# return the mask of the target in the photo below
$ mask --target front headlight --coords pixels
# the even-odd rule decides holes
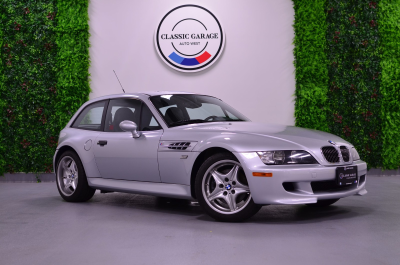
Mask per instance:
[[[295,164],[318,164],[318,163],[313,156],[309,153],[305,151],[299,150],[291,150],[289,151],[273,151],[257,152],[258,155],[263,163],[269,165]]]
[[[351,153],[352,155],[353,161],[360,160],[360,157],[356,149],[354,148],[356,147],[352,147],[351,149]]]

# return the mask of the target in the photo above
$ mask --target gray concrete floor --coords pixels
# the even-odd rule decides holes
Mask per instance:
[[[333,206],[323,209],[312,209],[305,206],[266,206],[255,216],[247,222],[233,224],[216,222],[204,214],[199,206],[178,201],[170,201],[153,197],[118,193],[103,194],[97,193],[88,203],[68,203],[62,200],[57,191],[55,183],[0,183],[0,264],[41,264],[231,264],[336,264],[374,264],[400,264],[400,177],[368,177],[367,182],[368,195],[361,197],[355,196],[343,199]]]

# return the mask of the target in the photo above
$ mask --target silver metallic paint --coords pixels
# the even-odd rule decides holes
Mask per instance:
[[[190,181],[192,168],[196,159],[203,151],[214,147],[223,148],[233,153],[238,159],[246,174],[253,199],[255,203],[264,204],[293,204],[314,203],[319,199],[329,199],[340,198],[353,195],[362,195],[366,193],[365,182],[353,190],[340,192],[329,192],[314,194],[311,189],[310,182],[314,181],[335,179],[335,171],[337,166],[350,165],[358,165],[358,176],[367,174],[367,164],[361,160],[335,163],[333,164],[326,161],[321,153],[321,147],[327,145],[329,140],[336,142],[337,147],[343,145],[352,148],[351,144],[337,136],[324,132],[290,126],[265,124],[249,122],[219,122],[187,125],[169,128],[148,98],[154,95],[175,94],[179,93],[166,91],[129,94],[120,94],[101,97],[87,102],[80,108],[60,134],[58,149],[64,146],[70,146],[77,152],[83,163],[90,185],[96,188],[127,192],[142,193],[141,189],[148,194],[163,196],[164,192],[173,197],[183,197],[181,190],[175,194],[173,189],[164,190],[167,185],[176,184],[188,192],[185,196],[190,196]],[[113,98],[137,98],[146,103],[163,129],[157,132],[150,145],[146,145],[142,138],[141,146],[141,152],[130,153],[127,148],[122,148],[125,144],[134,146],[140,138],[134,139],[127,133],[110,133],[112,141],[116,141],[121,148],[102,152],[103,158],[107,157],[115,162],[100,162],[104,177],[119,179],[121,174],[126,179],[133,180],[163,182],[153,186],[151,182],[125,181],[106,179],[102,179],[94,159],[93,149],[108,147],[98,147],[97,142],[103,133],[70,128],[72,122],[84,107],[96,101]],[[274,150],[304,150],[310,152],[319,163],[318,165],[264,165],[255,152]],[[191,152],[173,150],[169,151],[164,150],[157,152],[159,141],[186,141],[197,142]],[[297,182],[295,192],[287,192],[281,184],[286,181]],[[273,177],[269,178],[251,176],[253,171],[273,173]],[[94,140],[92,148],[88,151],[84,151],[84,143],[90,139]],[[129,159],[130,155],[135,166],[120,162],[118,158],[123,157]],[[188,155],[188,159],[180,159],[182,155]],[[150,136],[149,132],[142,132]],[[114,167],[115,163],[121,166]],[[141,186],[137,183],[146,183]]]
[[[120,123],[119,126],[123,131],[129,132],[131,133],[133,138],[139,138],[141,136],[141,132],[138,132],[137,129],[138,127],[136,123],[131,121],[125,120]]]
[[[105,178],[129,180],[139,181],[160,182],[160,176],[158,168],[157,153],[159,143],[163,130],[158,130],[156,131],[149,131],[143,132],[141,136],[137,138],[133,138],[130,132],[101,132],[96,138],[95,143],[101,140],[107,141],[107,144],[103,146],[96,145],[92,148],[98,168],[102,177]]]
[[[88,183],[91,187],[102,190],[122,192],[133,193],[158,196],[175,198],[184,199],[192,199],[190,191],[190,186],[173,184],[159,183],[139,181],[115,180],[110,179],[96,178],[88,178]]]
[[[72,148],[78,155],[82,163],[85,170],[86,175],[88,178],[93,177],[100,177],[100,173],[98,170],[94,157],[93,151],[93,147],[88,151],[85,150],[85,145],[88,140],[94,141],[100,132],[96,131],[84,130],[67,127],[61,131],[56,152],[53,158],[54,173],[56,171],[56,161],[55,160],[59,149],[65,146]]]
[[[248,179],[249,185],[254,202],[260,204],[295,204],[314,203],[319,199],[333,199],[356,195],[365,190],[365,182],[354,189],[348,191],[313,193],[311,187],[311,181],[320,181],[335,180],[336,166],[310,165],[278,165],[268,166],[261,162],[258,156],[255,152],[248,152],[246,153],[234,153],[242,165]],[[352,164],[357,166],[359,177],[367,174],[367,164],[359,159]],[[283,182],[299,182],[296,192],[288,192],[282,187]],[[259,172],[272,173],[274,177],[253,177],[251,172]]]
[[[161,181],[165,183],[170,183],[186,185],[190,185],[190,178],[193,165],[199,153],[197,152],[173,151],[170,152],[165,151],[161,152],[158,152],[158,158]],[[189,156],[185,159],[181,159],[182,155],[186,155]]]

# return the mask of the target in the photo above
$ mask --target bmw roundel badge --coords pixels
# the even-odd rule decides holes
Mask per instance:
[[[330,140],[328,140],[329,143],[333,145],[336,145],[336,143]]]

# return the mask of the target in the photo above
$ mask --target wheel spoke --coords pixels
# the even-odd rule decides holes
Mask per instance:
[[[237,181],[237,178],[239,167],[238,165],[234,165],[232,169],[224,176],[230,180],[228,181]]]
[[[207,198],[210,202],[215,200],[216,199],[224,199],[225,196],[223,195],[223,191],[217,190],[217,187]]]
[[[225,196],[224,195],[224,200],[225,200],[229,207],[230,211],[232,211],[236,210],[236,196],[233,195],[229,193]]]
[[[241,190],[246,190],[246,192],[249,192],[250,191],[249,187],[243,184],[238,181],[236,181],[236,185],[235,183],[234,188],[236,191]]]
[[[75,179],[71,181],[71,186],[75,192],[76,189],[76,186],[77,182],[76,184],[76,179]]]
[[[70,181],[66,181],[66,183],[64,185],[64,189],[68,189],[71,185],[71,182]]]
[[[73,160],[69,166],[69,169],[72,174],[75,174],[76,170],[76,165],[74,161]]]
[[[244,188],[239,188],[235,187],[235,194],[236,196],[240,194],[247,193],[251,192],[250,191],[250,189],[248,187]]]
[[[223,175],[217,171],[215,170],[214,169],[211,173],[212,176],[216,183],[217,187],[221,184],[224,184],[224,181],[225,175]]]
[[[68,167],[67,162],[68,161],[64,160],[63,161],[62,165],[61,165],[64,170],[64,171],[68,170]]]

